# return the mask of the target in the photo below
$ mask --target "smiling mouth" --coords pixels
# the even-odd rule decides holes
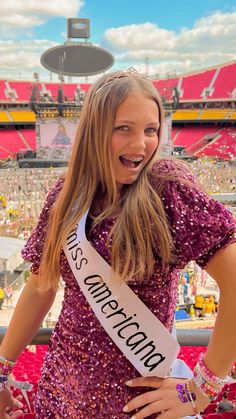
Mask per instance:
[[[136,168],[140,165],[144,158],[143,156],[137,157],[131,157],[122,155],[122,156],[119,157],[119,159],[124,166],[128,168]]]

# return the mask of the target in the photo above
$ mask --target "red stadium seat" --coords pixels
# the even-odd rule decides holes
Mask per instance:
[[[207,89],[214,75],[216,70],[215,69],[211,70],[204,71],[200,73],[187,76],[183,77],[182,82],[180,88],[181,91],[182,89],[183,94],[181,98],[185,100],[194,99],[202,99],[204,90]]]
[[[199,145],[197,149],[200,149],[204,140],[205,137],[211,134],[212,134],[216,133],[217,129],[215,126],[211,125],[207,125],[205,126],[201,126],[181,127],[178,132],[175,136],[174,142],[174,146],[184,146],[187,154],[193,154],[191,149],[197,144]],[[188,149],[189,149],[189,153],[188,153]]]
[[[206,419],[223,419],[221,414],[219,413],[209,413],[211,414],[207,414]]]
[[[17,81],[9,81],[9,85],[11,89],[16,92],[17,97],[15,98],[17,99],[15,100],[28,102],[30,98],[32,91],[32,84],[31,82]]]
[[[215,402],[213,402],[209,404],[204,411],[204,414],[216,413],[216,411],[217,403]]]
[[[234,391],[230,391],[226,394],[228,395],[228,400],[233,401],[231,400],[236,400],[236,392]]]
[[[6,95],[7,87],[4,80],[1,80],[0,83],[0,100],[3,101],[9,100],[7,96]]]
[[[209,96],[211,99],[216,98],[229,98],[235,88],[235,75],[236,65],[234,62],[233,64],[224,66],[221,68],[215,81],[214,80],[213,89],[213,94]]]
[[[236,412],[232,411],[225,411],[227,412],[222,412],[221,414],[223,418],[224,419],[234,419],[236,416]]]
[[[235,391],[236,393],[236,382],[231,382],[233,383],[229,383],[228,382],[227,387],[229,390],[230,391]]]

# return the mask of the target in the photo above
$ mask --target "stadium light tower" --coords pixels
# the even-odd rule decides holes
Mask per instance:
[[[39,73],[38,72],[34,72],[33,74],[33,78],[35,82],[39,82]]]
[[[35,72],[33,74],[33,84],[30,97],[29,103],[29,107],[36,115],[37,113],[37,103],[39,95],[39,73]]]
[[[168,84],[168,80],[177,77],[176,72],[166,74],[166,80],[164,89],[164,96],[162,96],[163,101],[163,105],[165,112],[165,119],[163,133],[163,138],[162,153],[167,156],[169,156],[173,154],[172,130],[172,116],[174,112],[178,107],[179,103],[179,92],[176,85],[174,88],[173,86],[169,87]]]
[[[145,73],[148,77],[150,73],[150,59],[149,57],[145,57]]]

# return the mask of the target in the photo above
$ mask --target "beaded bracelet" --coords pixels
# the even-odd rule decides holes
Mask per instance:
[[[209,387],[207,384],[208,383],[204,380],[198,375],[194,375],[193,380],[194,384],[211,400],[209,401],[214,401],[217,397],[220,391],[218,392],[216,392],[210,388]]]
[[[199,366],[199,364],[196,364],[194,371],[194,375],[196,376],[200,376],[201,378],[202,383],[200,384],[205,384],[207,388],[208,388],[214,392],[215,393],[217,393],[221,391],[222,387],[222,385],[214,382],[209,381],[209,379],[205,373],[204,372]]]
[[[203,370],[198,362],[197,363],[195,366],[194,370],[197,374],[197,372],[203,377],[205,381],[209,382],[214,388],[221,388],[222,386],[221,384],[214,381],[210,379],[208,375],[207,374],[204,369]]]
[[[227,377],[223,378],[223,379],[218,377],[208,369],[204,362],[204,357],[203,353],[201,353],[198,360],[198,364],[200,368],[209,379],[209,381],[218,385],[222,387],[227,383]]]
[[[221,388],[217,389],[213,387],[206,381],[204,379],[201,375],[197,374],[194,372],[194,374],[193,381],[198,388],[211,400],[209,401],[214,401],[217,397],[221,390]]]
[[[0,375],[10,375],[13,369],[14,368],[8,365],[6,365],[0,364]]]
[[[15,361],[11,361],[2,356],[0,356],[0,367],[1,365],[1,364],[7,366],[9,366],[13,368],[14,367],[16,362]]]
[[[15,365],[15,362],[9,360],[1,356],[0,357],[0,375],[6,376],[10,375]]]
[[[185,384],[187,392],[188,392],[188,395],[191,402],[194,414],[194,415],[198,415],[199,413],[198,409],[195,403],[196,397],[194,390],[191,387],[191,380],[187,380]]]
[[[211,401],[214,401],[227,381],[227,378],[223,379],[218,377],[209,370],[205,364],[203,360],[203,354],[200,354],[199,359],[194,369],[194,376],[193,381],[200,390],[208,397],[209,397]]]
[[[9,377],[5,375],[0,375],[0,392],[4,390],[7,386],[8,382],[8,379]]]

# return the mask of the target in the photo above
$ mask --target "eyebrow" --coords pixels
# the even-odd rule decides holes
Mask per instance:
[[[126,124],[135,125],[135,122],[129,120],[117,119],[116,118],[115,123],[119,123]],[[159,121],[153,121],[155,122],[151,122],[146,125],[147,126],[151,126],[155,125],[155,126],[159,127],[160,125]]]

